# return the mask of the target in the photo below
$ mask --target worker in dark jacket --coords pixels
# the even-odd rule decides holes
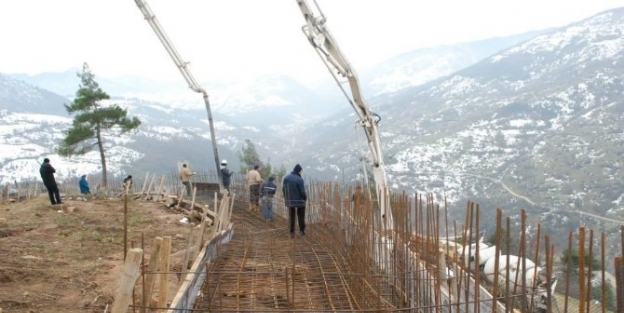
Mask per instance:
[[[61,200],[59,190],[54,176],[55,170],[51,165],[49,159],[45,158],[40,168],[40,174],[43,181],[44,185],[48,191],[50,201],[52,205],[61,204]]]
[[[304,182],[301,176],[302,168],[300,164],[297,164],[291,173],[284,177],[283,182],[282,190],[285,202],[285,206],[288,207],[289,211],[290,228],[289,228],[291,237],[294,237],[295,215],[296,213],[301,236],[305,235],[305,206],[307,199]]]
[[[228,195],[230,191],[231,177],[234,173],[228,169],[227,166],[228,165],[227,160],[223,159],[221,163],[221,170],[223,187],[228,191]]]
[[[274,177],[270,176],[265,182],[263,182],[260,188],[260,198],[262,211],[264,218],[267,222],[271,222],[273,219],[273,214],[274,194],[275,196],[277,186],[274,182]]]

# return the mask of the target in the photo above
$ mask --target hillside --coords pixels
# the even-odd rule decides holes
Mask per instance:
[[[622,185],[614,178],[623,176],[621,165],[615,160],[622,155],[623,101],[624,83],[622,76],[624,10],[613,10],[538,37],[502,52],[456,73],[421,86],[372,98],[369,102],[373,111],[381,116],[380,126],[386,162],[389,166],[390,182],[394,188],[415,187],[420,190],[433,192],[452,201],[476,196],[497,198],[497,193],[506,193],[497,181],[503,180],[510,188],[530,197],[536,205],[567,209],[579,198],[585,199],[583,205],[588,211],[616,215],[616,209],[621,206],[619,198]],[[337,178],[341,176],[339,169],[358,170],[357,161],[362,151],[367,152],[358,129],[336,137],[340,130],[353,129],[354,115],[345,111],[314,127],[308,135],[312,139],[306,149],[306,162],[317,165],[318,171]],[[477,174],[488,178],[477,179]]]
[[[120,199],[98,200],[86,202],[65,199],[64,207],[50,206],[46,194],[25,202],[0,204],[3,215],[0,224],[0,250],[7,252],[0,255],[0,308],[5,312],[75,313],[94,312],[103,312],[107,304],[111,306],[123,264],[123,203]],[[128,206],[128,246],[141,247],[142,235],[145,242],[146,261],[149,261],[152,240],[157,236],[172,236],[172,253],[185,249],[189,225],[178,223],[180,216],[172,212],[161,203],[140,201],[133,201]],[[178,286],[178,278],[171,274],[168,295],[172,298]],[[172,266],[180,268],[182,261],[176,258],[171,261]]]

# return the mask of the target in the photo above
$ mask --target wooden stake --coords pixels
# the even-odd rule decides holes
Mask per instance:
[[[180,282],[180,286],[182,283],[187,273],[189,256],[192,244],[191,242],[192,240],[192,235],[193,227],[192,223],[189,222],[189,232],[187,236],[187,243],[183,261],[182,266],[182,272]]]
[[[154,284],[155,280],[157,276],[155,273],[158,269],[158,265],[160,264],[160,252],[163,240],[162,237],[157,237],[153,239],[152,245],[150,259],[147,271],[148,275],[145,284],[145,293],[143,297],[143,306],[148,306],[151,302]]]
[[[124,231],[123,235],[124,247],[124,260],[126,259],[128,247],[127,239],[128,231],[128,215],[128,190],[129,186],[125,185],[127,186],[124,189],[123,198],[124,196]]]
[[[138,278],[140,273],[139,269],[143,252],[140,248],[136,248],[129,251],[124,264],[124,268],[122,274],[114,300],[111,312],[114,313],[125,313],[132,300],[132,293],[135,283]]]
[[[158,308],[164,308],[167,304],[167,299],[169,267],[170,262],[169,258],[171,247],[171,236],[164,236],[160,255],[161,263],[159,296],[158,303]],[[166,308],[161,311],[166,313]]]
[[[154,201],[159,201],[161,197],[164,199],[164,187],[165,175],[162,175],[158,190],[157,189],[157,193],[154,199]]]
[[[152,188],[152,186],[154,182],[156,175],[155,173],[150,181],[150,183],[146,193],[146,195],[150,193]],[[146,197],[147,199],[147,196]]]
[[[142,198],[143,196],[145,191],[146,185],[147,187],[147,182],[149,178],[149,172],[147,172],[146,175],[141,191],[140,195],[141,195]],[[146,197],[147,199],[147,193],[145,193]]]

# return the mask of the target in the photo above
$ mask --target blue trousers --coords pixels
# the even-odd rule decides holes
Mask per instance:
[[[261,207],[263,215],[263,217],[267,220],[272,220],[273,218],[273,197],[263,196],[261,199]]]

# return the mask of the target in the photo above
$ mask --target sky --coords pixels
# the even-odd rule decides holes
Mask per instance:
[[[0,73],[28,73],[55,72],[78,68],[86,61],[97,76],[110,77],[133,75],[160,80],[178,80],[182,77],[133,0],[0,0]],[[564,26],[608,9],[624,6],[624,0],[438,0],[434,1],[412,0],[316,0],[327,18],[327,25],[343,52],[356,70],[370,67],[399,54],[420,48],[503,36],[552,27]],[[269,74],[285,74],[308,84],[330,75],[301,31],[304,20],[295,0],[146,0],[184,61],[190,62],[189,68],[198,81],[244,79]],[[314,6],[313,0],[308,0],[309,5]]]

